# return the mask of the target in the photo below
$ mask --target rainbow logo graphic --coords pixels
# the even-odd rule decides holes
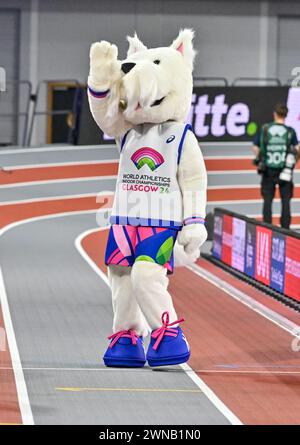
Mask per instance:
[[[139,149],[131,156],[131,159],[134,163],[137,168],[138,169],[142,168],[145,164],[153,171],[159,167],[164,161],[164,159],[162,155],[155,150],[149,147],[143,147]]]

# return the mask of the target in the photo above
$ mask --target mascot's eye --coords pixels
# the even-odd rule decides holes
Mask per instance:
[[[160,60],[156,59],[155,61],[154,59],[154,64],[160,65],[158,64],[160,64]]]

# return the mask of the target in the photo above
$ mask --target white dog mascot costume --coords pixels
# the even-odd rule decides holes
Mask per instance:
[[[168,291],[167,273],[172,273],[175,240],[176,246],[191,262],[199,256],[199,249],[206,239],[207,233],[204,224],[206,201],[207,177],[203,157],[196,138],[189,125],[185,124],[190,108],[193,84],[192,77],[194,55],[193,42],[193,30],[183,29],[169,47],[148,49],[136,36],[128,37],[129,47],[126,60],[118,61],[118,48],[106,41],[93,43],[90,50],[90,71],[88,79],[88,93],[91,112],[96,122],[103,132],[115,138],[120,151],[120,162],[105,261],[107,265],[112,294],[114,316],[113,331],[104,359],[106,366],[133,367],[143,367],[147,360],[150,366],[172,365],[186,362],[190,355],[189,346],[181,329],[171,296]],[[142,340],[148,333],[152,330],[150,343],[146,356]]]

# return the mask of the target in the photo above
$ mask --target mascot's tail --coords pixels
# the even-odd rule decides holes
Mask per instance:
[[[200,250],[196,251],[191,254],[187,254],[182,246],[177,242],[176,241],[174,248],[174,263],[175,267],[182,267],[186,266],[191,265],[199,258],[200,254]]]

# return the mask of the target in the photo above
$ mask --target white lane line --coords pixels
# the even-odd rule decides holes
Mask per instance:
[[[78,368],[60,367],[23,367],[23,370],[34,371],[99,371],[101,372],[110,370],[110,368]],[[11,370],[14,368],[10,367],[0,367],[0,371],[3,370]],[[130,369],[129,367],[128,370]]]
[[[258,203],[262,203],[262,198],[260,199],[254,199],[234,200],[218,200],[220,201],[208,200],[207,203],[209,205],[214,205],[241,204],[245,204]],[[294,203],[300,202],[300,198],[293,198],[292,201]],[[273,198],[273,203],[280,203],[280,198],[275,198],[274,200]],[[294,215],[294,213],[291,214]]]
[[[0,155],[15,154],[22,154],[20,153],[28,154],[40,152],[45,152],[68,151],[77,151],[96,150],[100,150],[110,148],[117,148],[115,144],[104,144],[102,145],[95,145],[73,146],[65,145],[67,146],[62,146],[52,147],[54,146],[39,147],[16,149],[11,149],[1,150],[0,148]]]
[[[192,369],[189,365],[183,364],[179,366],[184,370],[186,374],[200,389],[205,395],[212,403],[227,419],[231,424],[236,425],[242,425],[242,422],[238,418],[217,396],[206,384]],[[90,234],[98,231],[107,229],[107,226],[102,228],[92,229],[84,232],[77,237],[75,241],[75,245],[78,251],[87,262],[92,268],[99,277],[109,286],[108,278],[104,272],[98,267],[85,251],[81,243],[83,239]]]
[[[21,362],[18,348],[12,322],[5,286],[2,271],[0,266],[0,299],[3,317],[4,321],[4,325],[7,337],[9,349],[12,361],[19,405],[23,424],[28,425],[33,425],[34,423],[33,417],[28,395],[27,388],[24,376]]]
[[[233,189],[259,189],[260,191],[260,184],[224,184],[222,185],[209,185],[207,188],[210,190],[216,190],[220,189],[224,190]],[[296,184],[296,187],[294,188],[299,188]]]
[[[230,142],[230,141],[221,142],[215,141],[217,142],[206,142],[200,143],[200,146],[218,146],[222,147],[227,145],[232,146],[249,146],[249,148],[253,145],[251,141],[250,142],[244,141],[239,142],[237,141]]]
[[[12,188],[37,185],[49,184],[62,183],[66,183],[92,181],[102,181],[108,179],[116,179],[118,175],[103,175],[101,176],[86,176],[80,177],[62,178],[54,179],[36,180],[20,182],[15,182],[4,184],[0,184],[0,189]],[[229,189],[240,189],[244,188],[255,189],[261,189],[259,184],[240,185],[236,184],[225,184],[223,185],[209,185],[207,189],[220,189],[224,190]]]
[[[102,192],[97,193],[78,194],[72,195],[65,195],[57,196],[43,197],[33,198],[21,200],[0,202],[0,207],[2,206],[11,205],[26,204],[38,202],[64,200],[70,200],[82,198],[92,198],[94,197],[95,199],[107,196],[113,196],[114,192],[110,191],[106,191]]]
[[[194,264],[186,267],[190,270],[227,294],[231,297],[238,301],[252,310],[265,318],[277,326],[284,330],[290,334],[294,337],[297,338],[299,334],[299,328],[300,326],[283,316],[274,311],[238,289],[235,288],[231,285],[217,276],[198,265]]]
[[[232,184],[214,185],[209,185],[207,188],[210,190],[216,190],[220,189],[224,190],[233,189],[260,189],[260,184],[256,183],[258,184]]]
[[[256,174],[257,176],[257,171],[248,169],[250,170],[244,169],[246,170],[208,170],[207,172],[212,175],[230,175],[251,174]],[[227,178],[226,179],[227,181]]]
[[[242,170],[208,170],[207,168],[207,172],[208,174],[217,175],[232,175],[237,174],[235,175],[246,174],[256,174],[257,176],[257,171],[255,170],[246,170],[248,169]]]
[[[51,185],[57,183],[65,183],[82,182],[95,181],[116,180],[117,176],[118,175],[109,175],[105,176],[101,176],[89,177],[90,176],[61,179],[41,180],[37,181],[19,182],[4,184],[0,185],[0,190],[9,188],[10,189],[18,187],[34,186],[39,185],[44,185],[49,184]]]
[[[60,146],[56,146],[50,145],[52,146],[36,147],[20,148],[0,150],[0,155],[2,154],[29,153],[27,154],[38,152],[44,152],[67,151],[71,151],[75,150],[82,151],[86,150],[97,149],[116,148],[116,144],[112,143],[97,145],[90,145],[76,146],[70,145]],[[231,146],[247,146],[250,148],[252,144],[248,142],[206,142],[199,145],[202,147],[211,147],[209,146],[223,147],[228,145]]]
[[[99,160],[66,161],[56,162],[50,162],[29,164],[25,164],[5,165],[5,170],[13,170],[42,168],[53,167],[80,165],[98,164],[115,163],[119,163],[119,157],[114,158]],[[217,160],[222,160],[222,161],[238,159],[251,159],[253,158],[246,155],[237,155],[233,156],[229,155],[218,156],[208,155],[204,155],[204,161]],[[226,169],[228,170],[217,170],[215,171],[211,170],[211,172],[218,173],[240,173],[242,172],[257,173],[256,169],[234,170]],[[0,155],[3,154],[0,150]],[[105,146],[101,148],[106,148]]]
[[[187,373],[190,372],[194,372],[206,374],[239,374],[270,375],[293,375],[297,376],[300,375],[300,371],[288,371],[280,370],[276,371],[262,370],[248,370],[234,369],[230,370],[208,369],[198,369],[194,370],[183,370]],[[22,371],[55,372],[61,371],[66,372],[108,372],[119,371],[119,369],[105,368],[83,368],[53,367],[28,367],[24,366]],[[123,372],[153,372],[153,368],[147,367],[141,368],[128,368],[123,370]],[[0,371],[13,370],[13,367],[0,367]],[[167,372],[171,373],[177,371],[175,368],[173,372],[170,368]]]
[[[87,214],[96,214],[96,213],[109,211],[112,209],[108,208],[103,209],[95,208],[96,209],[86,210],[82,210],[66,212],[59,212],[57,213],[39,216],[26,219],[11,223],[1,229],[0,230],[0,237],[10,230],[15,228],[21,225],[39,221],[49,219],[59,218],[62,217],[78,215]]]
[[[96,232],[109,229],[107,228],[109,227],[103,227],[99,228],[88,230],[82,233],[76,238],[75,242],[75,246],[78,251],[83,258],[89,265],[98,276],[104,281],[107,286],[109,286],[109,281],[107,276],[97,265],[91,258],[84,249],[81,243],[84,238],[89,235]]]
[[[228,155],[224,154],[223,156],[221,155],[204,155],[204,160],[224,160],[231,159],[229,160],[235,159],[239,160],[244,159],[250,159],[250,160],[254,159],[254,157],[250,155],[241,155],[237,153],[236,155]]]
[[[231,169],[223,170],[208,170],[207,168],[207,173],[212,175],[232,175],[237,174],[235,175],[246,174],[253,174],[257,175],[257,171],[252,169],[238,170],[229,170]],[[295,175],[300,172],[300,168],[298,167],[297,166],[294,170]]]
[[[108,163],[118,164],[119,162],[119,158],[115,158],[111,159],[97,160],[73,161],[64,162],[50,163],[26,164],[20,165],[11,165],[13,166],[7,165],[5,166],[5,170],[11,170],[9,171],[19,170],[47,168],[64,167],[80,166],[97,165],[110,164]]]
[[[263,216],[260,214],[253,214],[252,213],[251,218],[259,218]],[[296,216],[300,216],[300,215],[299,211],[297,214],[297,212],[293,212],[293,214],[291,215]],[[275,217],[280,217],[280,214],[276,213],[272,215]],[[250,218],[250,215],[249,216]]]

